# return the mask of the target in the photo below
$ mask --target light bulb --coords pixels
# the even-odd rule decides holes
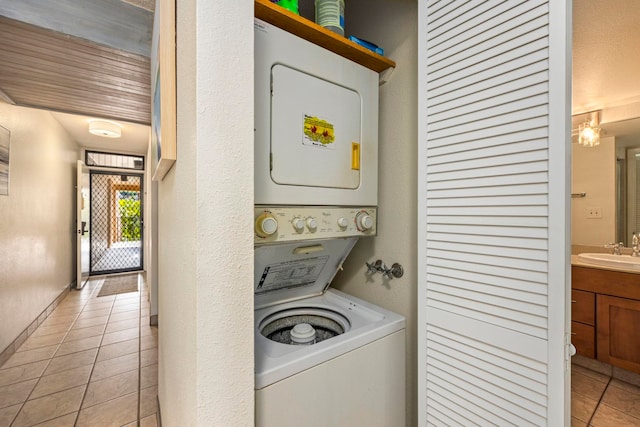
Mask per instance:
[[[579,126],[579,144],[589,147],[593,147],[599,145],[600,141],[600,128],[596,126],[591,121],[587,121]]]

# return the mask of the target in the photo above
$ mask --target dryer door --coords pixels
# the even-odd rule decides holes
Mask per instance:
[[[271,131],[271,176],[274,182],[284,185],[354,189],[360,186],[360,157],[362,101],[360,95],[354,90],[347,88],[280,64],[272,66]]]

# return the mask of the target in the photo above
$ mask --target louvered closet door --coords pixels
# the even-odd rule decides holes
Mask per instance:
[[[419,2],[420,175],[419,179],[420,231],[419,256],[419,416],[421,425],[471,425],[561,426],[569,420],[567,336],[569,331],[568,292],[570,255],[569,221],[570,75],[570,7],[563,1],[440,1]]]

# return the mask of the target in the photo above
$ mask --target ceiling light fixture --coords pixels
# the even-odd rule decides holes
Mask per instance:
[[[598,110],[593,112],[589,113],[587,117],[584,122],[579,125],[578,130],[578,143],[587,147],[594,147],[600,144],[600,115]]]
[[[121,137],[121,126],[113,122],[101,120],[91,120],[89,123],[89,132],[94,135],[110,138],[117,138]]]

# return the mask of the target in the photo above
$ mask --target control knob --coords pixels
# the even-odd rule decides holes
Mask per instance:
[[[312,217],[308,217],[306,220],[306,224],[309,231],[314,232],[316,231],[317,227],[317,223],[316,219]]]
[[[304,220],[298,217],[296,217],[291,221],[294,229],[297,233],[302,233],[304,230],[305,223]]]
[[[337,221],[337,223],[339,227],[344,229],[345,228],[348,226],[348,220],[344,217],[340,217]]]
[[[264,212],[256,218],[255,225],[255,231],[258,236],[265,238],[275,233],[278,228],[278,224],[276,218],[269,212]]]
[[[356,225],[359,231],[366,231],[370,230],[373,226],[374,225],[374,221],[372,217],[365,211],[360,211],[356,216]]]

